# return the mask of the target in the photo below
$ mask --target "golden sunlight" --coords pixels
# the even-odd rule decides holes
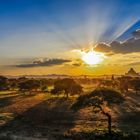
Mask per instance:
[[[82,53],[82,59],[85,63],[89,65],[93,65],[100,64],[104,59],[104,54],[102,53],[96,52],[92,50],[91,51],[85,52]]]

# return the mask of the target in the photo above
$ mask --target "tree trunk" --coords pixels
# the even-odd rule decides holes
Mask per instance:
[[[69,96],[68,95],[68,91],[66,94],[66,95],[67,100]]]
[[[111,124],[112,120],[111,119],[111,115],[107,113],[108,121],[108,133],[111,134]]]
[[[103,113],[108,119],[108,132],[111,136],[112,130],[111,129],[112,119],[110,114],[103,111]]]
[[[66,96],[67,100],[69,96],[69,95],[68,91],[64,90],[66,91],[64,92]]]

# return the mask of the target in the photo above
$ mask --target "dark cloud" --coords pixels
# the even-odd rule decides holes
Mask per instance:
[[[133,36],[137,38],[140,38],[140,29],[137,30],[133,32],[132,33]]]
[[[70,65],[77,67],[84,66],[86,64],[80,59],[76,59],[72,61],[74,62]]]
[[[132,33],[133,35],[133,37],[129,39],[124,41],[125,42],[113,41],[113,42],[109,44],[101,43],[97,44],[95,48],[93,49],[96,51],[107,53],[112,53],[116,54],[117,53],[123,53],[121,54],[126,53],[140,52],[140,29]]]
[[[16,67],[26,68],[33,67],[46,66],[50,66],[59,65],[69,62],[71,62],[71,60],[61,59],[48,59],[44,60],[40,59],[42,60],[36,60],[31,63],[23,64],[16,65]]]
[[[99,43],[99,45],[98,43],[94,49],[95,51],[104,52],[110,52],[111,50],[111,46],[108,44],[103,43]]]
[[[70,62],[72,63],[68,63],[64,65],[66,66],[70,66],[77,67],[83,66],[83,61],[80,59],[74,59]]]
[[[71,65],[76,66],[81,66],[83,64],[79,63],[74,63]]]

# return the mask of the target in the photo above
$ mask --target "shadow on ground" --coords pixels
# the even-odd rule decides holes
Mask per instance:
[[[15,99],[17,99],[23,96],[21,95],[16,94],[18,95],[9,96],[2,98],[0,98],[0,108],[5,107],[13,103],[13,99],[15,102]]]
[[[49,98],[47,96],[43,96],[43,98],[41,98],[41,102],[40,102],[29,108],[25,111],[20,114],[19,114],[12,120],[11,120],[4,125],[0,127],[0,134],[5,134],[6,138],[10,136],[8,135],[13,135],[27,137],[30,139],[29,137],[41,139],[44,138],[50,140],[140,140],[140,131],[138,131],[138,127],[135,132],[129,133],[124,132],[129,128],[131,131],[131,126],[132,126],[134,130],[134,126],[139,126],[140,118],[140,112],[136,111],[126,113],[119,117],[117,121],[118,121],[118,126],[117,126],[120,130],[120,132],[113,132],[111,136],[106,133],[105,131],[101,132],[75,132],[71,131],[74,126],[75,128],[76,120],[80,121],[79,126],[83,125],[84,127],[84,123],[88,122],[90,123],[87,123],[88,127],[91,123],[93,127],[97,127],[98,126],[94,126],[93,122],[96,122],[94,118],[91,113],[91,118],[86,118],[88,117],[83,115],[88,115],[89,117],[89,112],[83,112],[79,118],[77,116],[80,114],[74,113],[70,109],[71,104],[73,103],[73,99],[68,99],[61,97],[53,97]],[[8,105],[16,98],[20,97],[25,98],[29,96],[16,96],[16,95],[11,97],[7,97],[4,99],[0,99],[0,100],[4,106]],[[98,118],[101,123],[102,123],[107,120],[102,120]],[[131,100],[133,106],[133,101],[135,101],[136,100]],[[125,107],[124,110],[119,110],[121,111],[125,111]],[[24,104],[27,102],[23,102]],[[137,106],[139,106],[138,103]],[[30,101],[29,99],[28,102]]]
[[[21,114],[17,115],[14,119],[10,121],[0,128],[0,133],[6,132],[17,135],[30,136],[37,136],[56,137],[65,133],[71,129],[73,127],[74,123],[74,116],[73,112],[69,109],[71,100],[66,100],[66,98],[57,98],[56,97],[49,99],[45,100],[29,109]]]

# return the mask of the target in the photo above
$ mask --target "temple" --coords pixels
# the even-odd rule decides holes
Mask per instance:
[[[125,76],[137,77],[140,76],[139,73],[137,73],[133,68],[129,68],[131,69],[126,73],[125,72]]]

